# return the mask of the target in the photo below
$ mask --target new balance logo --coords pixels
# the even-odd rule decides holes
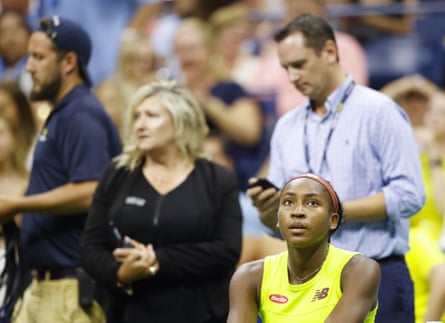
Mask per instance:
[[[328,296],[329,288],[323,288],[323,289],[314,291],[316,292],[312,299],[311,302],[313,302],[317,300],[321,300],[327,297]]]

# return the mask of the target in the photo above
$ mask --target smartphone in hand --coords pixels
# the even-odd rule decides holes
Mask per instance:
[[[269,179],[263,178],[258,178],[256,182],[253,183],[248,186],[250,188],[258,186],[262,187],[263,189],[274,188],[278,191],[280,189],[268,180]]]
[[[117,227],[113,226],[112,228],[113,234],[116,239],[119,248],[133,248],[134,246],[131,242],[125,241],[127,240],[123,238],[121,234]]]

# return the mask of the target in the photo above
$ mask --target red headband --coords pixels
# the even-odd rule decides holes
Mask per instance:
[[[323,178],[318,176],[311,173],[304,173],[306,174],[301,174],[293,177],[289,180],[286,182],[285,186],[290,182],[296,179],[305,178],[311,179],[316,181],[322,185],[327,191],[331,199],[333,206],[333,211],[338,214],[339,208],[339,203],[340,203],[336,193],[330,182]]]

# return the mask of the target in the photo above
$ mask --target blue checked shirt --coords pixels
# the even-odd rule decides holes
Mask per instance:
[[[308,102],[284,115],[277,123],[271,140],[271,160],[269,174],[269,179],[281,188],[292,176],[309,171],[308,162],[314,172],[330,181],[343,202],[369,196],[383,191],[389,220],[369,222],[347,221],[341,224],[339,230],[332,236],[331,241],[336,246],[354,251],[358,251],[369,257],[379,259],[392,255],[404,255],[408,250],[409,218],[422,208],[425,197],[418,151],[408,117],[396,103],[384,95],[367,87],[355,85],[340,114],[328,146],[326,148],[326,140],[338,106],[352,80],[349,75],[344,83],[330,95],[325,103],[328,112],[322,119],[309,109]],[[304,132],[306,115],[308,116],[306,126],[308,159],[305,154],[305,137]],[[324,162],[322,156],[326,149],[326,157]]]

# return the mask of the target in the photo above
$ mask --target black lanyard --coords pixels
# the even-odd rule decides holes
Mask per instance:
[[[339,118],[344,106],[345,101],[347,100],[355,86],[355,82],[353,80],[347,87],[339,104],[338,105],[333,118],[331,124],[324,147],[319,171],[321,172],[322,167],[326,160],[327,151],[331,140],[332,135],[334,131]],[[307,131],[307,126],[309,114],[311,108],[311,104],[309,102],[309,106],[306,107],[306,113],[304,123],[304,148],[306,164],[309,172],[316,174],[313,170],[310,163],[309,146]]]

